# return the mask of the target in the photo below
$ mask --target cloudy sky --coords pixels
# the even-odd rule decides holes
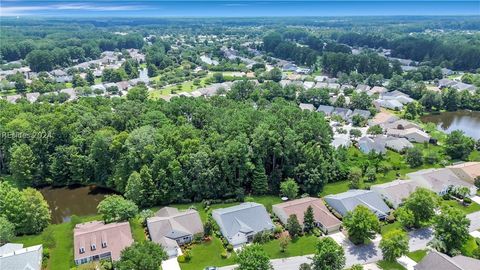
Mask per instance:
[[[292,1],[272,0],[264,0],[260,1],[252,0],[220,0],[212,1],[190,0],[153,0],[133,1],[119,0],[115,1],[109,0],[92,1],[54,0],[46,1],[32,0],[28,1],[20,0],[0,0],[0,16],[12,16],[85,17],[107,16],[138,17],[203,17],[264,16],[310,16],[375,15],[480,15],[480,1],[476,0],[459,1],[441,0],[434,1],[428,0],[413,1],[399,0],[376,1],[354,0],[296,0]]]

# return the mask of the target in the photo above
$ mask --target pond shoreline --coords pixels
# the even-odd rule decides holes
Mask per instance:
[[[444,132],[448,134],[455,130],[462,130],[466,135],[471,137],[476,140],[480,140],[480,111],[462,110],[450,112],[450,111],[431,112],[420,117],[421,123],[434,123],[437,127],[438,130]]]

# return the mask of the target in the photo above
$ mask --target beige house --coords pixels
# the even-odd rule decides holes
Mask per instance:
[[[450,170],[461,179],[470,183],[474,184],[475,177],[476,178],[480,176],[480,162],[463,162],[465,163],[460,163],[455,165],[449,166]]]
[[[105,224],[100,221],[94,221],[90,222],[77,224],[74,229],[74,259],[76,264],[78,265],[102,259],[110,259],[114,261],[119,260],[120,258],[121,251],[133,244],[133,240],[129,223],[127,222]]]
[[[282,223],[286,224],[288,219],[290,215],[295,214],[300,224],[303,226],[304,218],[304,214],[309,206],[311,206],[313,210],[313,213],[316,224],[323,232],[327,234],[333,232],[339,231],[341,225],[341,221],[334,216],[327,208],[321,199],[319,198],[306,197],[306,198],[299,199],[278,204],[272,206],[272,210]]]
[[[388,129],[386,133],[387,135],[401,138],[405,138],[411,142],[415,142],[420,143],[429,142],[430,140],[430,135],[419,129],[415,128],[410,128],[406,129]]]
[[[415,181],[409,180],[397,180],[383,184],[373,185],[371,186],[370,190],[380,195],[384,199],[391,203],[394,209],[398,208],[403,201],[409,197],[411,193],[415,191],[419,185]]]

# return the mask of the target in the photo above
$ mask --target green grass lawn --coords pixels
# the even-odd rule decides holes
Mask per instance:
[[[405,268],[403,266],[396,262],[391,262],[383,260],[378,262],[377,261],[377,266],[382,269],[385,270],[405,270]]]
[[[468,160],[471,161],[480,161],[480,151],[475,150],[475,151],[472,152],[469,156]]]
[[[401,226],[400,222],[396,221],[396,222],[384,224],[381,228],[381,232],[382,236],[389,232],[398,229],[402,229],[403,231],[402,224]]]
[[[416,250],[418,251],[409,252],[407,255],[408,257],[418,263],[419,262],[427,255],[427,250]]]
[[[480,205],[474,202],[473,202],[468,206],[464,206],[460,203],[455,200],[447,200],[449,201],[443,200],[442,203],[443,205],[447,205],[451,207],[453,207],[459,209],[465,213],[465,214],[469,214],[475,212],[480,211]]]
[[[470,236],[468,240],[465,244],[461,249],[462,254],[469,257],[473,256],[473,252],[478,248],[478,246],[474,238]]]
[[[132,232],[132,236],[133,236],[135,242],[142,242],[146,240],[146,237],[145,232],[140,220],[138,218],[134,218],[129,221]]]
[[[316,243],[318,242],[318,237],[311,235],[307,236],[303,236],[291,241],[287,247],[286,252],[281,252],[278,239],[273,240],[267,243],[262,245],[265,251],[271,259],[279,258],[283,258],[296,256],[300,256],[312,254],[315,252]]]
[[[223,259],[221,257],[221,253],[225,250],[220,239],[213,237],[212,241],[192,246],[191,253],[192,259],[187,263],[181,263],[180,265],[182,270],[200,270],[207,266],[223,266],[235,264],[235,260],[236,256],[234,252],[229,258]]]

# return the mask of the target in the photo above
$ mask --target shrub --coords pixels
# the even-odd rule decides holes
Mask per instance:
[[[284,232],[283,231],[283,230],[282,226],[278,225],[276,227],[275,225],[274,233],[277,234]]]
[[[463,203],[466,204],[471,204],[472,203],[472,199],[468,197],[466,197],[463,199]]]
[[[228,252],[232,252],[233,250],[233,245],[229,244],[228,244],[226,248]]]
[[[185,255],[180,255],[177,257],[177,261],[180,263],[185,263],[186,261]]]
[[[225,251],[224,250],[221,254],[221,258],[224,259],[226,259],[228,256],[227,252]]]

